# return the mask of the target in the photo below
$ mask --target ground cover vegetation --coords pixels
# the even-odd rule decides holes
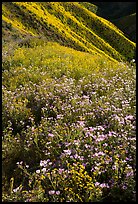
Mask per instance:
[[[98,51],[89,52],[77,51],[77,48],[67,47],[67,43],[62,46],[60,42],[48,39],[47,36],[31,36],[31,33],[27,34],[18,32],[12,24],[10,28],[5,29],[9,24],[5,21],[3,29],[4,35],[2,47],[2,158],[2,200],[9,202],[73,202],[136,201],[136,109],[136,83],[135,62],[120,61],[108,55]],[[97,8],[88,4],[86,8],[93,9]],[[6,32],[10,32],[10,39],[6,38]],[[76,3],[72,9],[74,13],[74,7],[79,4]],[[71,9],[67,4],[63,6]],[[9,2],[3,6],[9,5]],[[60,5],[58,3],[52,6]],[[56,8],[51,11],[52,14]],[[85,7],[85,3],[81,5]]]

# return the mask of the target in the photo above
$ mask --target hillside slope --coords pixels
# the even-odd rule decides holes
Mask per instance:
[[[136,201],[136,86],[136,69],[134,60],[129,62],[134,56],[135,44],[126,38],[120,30],[110,22],[97,16],[97,7],[91,3],[83,2],[7,2],[3,4],[2,31],[2,202],[9,202],[95,202],[131,201]]]
[[[136,2],[126,2],[122,1],[124,2],[93,2],[91,3],[95,5],[96,7],[97,5],[97,12],[96,12],[97,14],[103,16],[101,17],[107,18],[111,20],[123,17],[124,16],[126,16],[136,12]]]
[[[133,14],[122,17],[113,21],[128,37],[129,38],[133,40],[135,43],[136,41],[136,13],[133,13]]]
[[[110,21],[114,24],[121,30],[122,30],[127,37],[131,40],[135,42],[136,42],[136,2],[91,2],[94,3],[95,7],[96,14]]]
[[[5,39],[8,33],[13,34],[15,39],[16,39],[18,35],[25,36],[44,36],[50,41],[58,42],[62,45],[71,47],[77,50],[91,53],[96,54],[100,56],[105,56],[112,60],[131,60],[135,55],[135,43],[126,38],[123,34],[118,28],[108,21],[98,16],[91,11],[92,7],[89,3],[69,2],[3,2],[2,7],[3,33]],[[96,11],[96,7],[93,5],[93,11]]]

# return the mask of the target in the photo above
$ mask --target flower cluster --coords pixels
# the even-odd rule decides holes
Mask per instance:
[[[135,199],[136,184],[135,186],[136,170],[136,111],[135,78],[131,68],[120,64],[118,68],[104,68],[101,73],[97,71],[93,73],[76,78],[70,70],[59,77],[47,77],[40,79],[34,71],[32,67],[22,71],[21,67],[16,68],[17,73],[13,73],[17,82],[12,81],[11,77],[8,82],[6,79],[8,72],[4,71],[3,96],[3,142],[3,165],[4,177],[3,179],[4,193],[8,187],[11,189],[11,195],[7,199],[14,201],[21,201],[66,202],[70,201],[85,202],[104,201],[104,197],[115,202],[116,197],[122,201],[131,201]],[[25,84],[18,79],[24,74],[30,78]],[[10,176],[15,178],[11,186],[8,182]],[[52,65],[50,70],[52,76]]]

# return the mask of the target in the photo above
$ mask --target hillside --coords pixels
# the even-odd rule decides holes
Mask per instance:
[[[97,1],[91,3],[97,6],[97,11],[95,12],[99,15],[104,16],[104,17],[109,19],[111,20],[123,17],[131,14],[136,12],[136,1],[134,2],[132,1],[128,2],[123,2],[125,1],[121,2],[95,2]]]
[[[117,26],[119,28],[126,34],[128,38],[132,39],[133,42],[136,42],[136,13],[135,13],[128,15],[120,18],[113,21]]]
[[[2,4],[3,35],[3,36],[7,36],[7,32],[14,33],[14,38],[20,34],[24,35],[39,36],[45,36],[48,40],[57,42],[62,45],[71,47],[77,50],[91,53],[95,53],[101,56],[106,56],[111,59],[122,60],[131,60],[135,55],[135,43],[126,38],[120,30],[108,21],[96,15],[95,13],[91,12],[92,6],[90,8],[89,4],[74,2],[75,3],[69,2],[44,2],[39,3],[37,2],[33,3],[21,2],[7,2]],[[93,6],[94,12],[95,10],[95,6]]]
[[[134,59],[136,44],[128,39],[114,24],[97,15],[98,7],[93,4],[85,2],[2,2],[2,9],[2,202],[9,202],[107,202],[136,202],[136,64]]]
[[[96,14],[110,21],[114,24],[121,30],[123,31],[126,36],[130,39],[135,42],[136,40],[136,2],[91,2],[94,3],[96,7],[97,5]]]

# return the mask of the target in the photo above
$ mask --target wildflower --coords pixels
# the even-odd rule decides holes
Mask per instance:
[[[106,136],[104,135],[99,135],[101,136],[97,138],[96,141],[98,142],[102,141],[106,139]]]
[[[85,121],[78,121],[78,124],[83,127],[85,126]]]
[[[101,189],[102,188],[106,188],[104,187],[109,188],[109,185],[105,183],[104,183],[100,184]]]
[[[106,143],[104,143],[103,146],[107,147],[109,145]]]
[[[78,140],[74,140],[74,144],[77,145],[79,145],[80,141]]]
[[[84,160],[84,156],[79,156],[79,158],[82,162]]]
[[[40,164],[40,166],[42,166],[46,167],[48,162],[50,161],[49,158],[48,160],[44,160],[42,161],[41,159]]]
[[[74,157],[76,159],[79,157],[78,154],[75,154]]]
[[[56,191],[56,195],[60,195],[60,191]]]
[[[15,163],[18,165],[22,165],[23,163],[23,161]]]
[[[113,165],[112,168],[113,170],[117,169],[116,165]]]
[[[71,143],[65,142],[65,146],[67,147],[71,145]]]
[[[71,150],[63,150],[66,155],[71,155]]]
[[[94,128],[93,127],[89,127],[90,132],[91,131],[94,131]]]
[[[57,115],[57,119],[60,119],[61,118],[62,120],[63,116],[64,115],[59,114],[61,115]]]
[[[55,136],[51,133],[49,133],[48,135],[49,137],[53,137]]]
[[[85,146],[84,144],[85,148],[89,148],[90,145],[85,144]]]
[[[58,173],[61,174],[63,174],[61,173],[65,170],[60,168],[59,167]]]
[[[54,195],[55,194],[55,190],[51,190],[47,193],[49,193],[49,195]]]
[[[126,177],[130,177],[135,175],[134,174],[133,171],[131,171],[127,173],[126,176]]]
[[[113,136],[114,132],[112,131],[113,132],[109,131],[108,135],[109,137]]]
[[[13,189],[13,193],[14,191],[15,193],[20,190],[20,186],[15,189]]]
[[[87,164],[86,163],[82,163],[83,167],[85,168]]]
[[[125,186],[124,184],[122,187],[123,190],[126,190],[127,188],[126,184]]]
[[[134,63],[135,61],[135,59],[132,59],[131,62]]]
[[[46,168],[43,168],[42,171],[44,174],[46,172]]]
[[[100,185],[99,181],[98,183],[97,181],[95,184],[96,187]]]
[[[105,153],[100,151],[100,152],[94,154],[93,156],[97,156],[95,157],[100,156],[104,156],[105,154]]]
[[[96,166],[95,165],[95,170],[99,170],[100,169]]]
[[[129,115],[124,118],[127,120],[133,120],[134,117],[131,115]]]
[[[36,173],[39,174],[40,172],[40,170],[36,170]]]

